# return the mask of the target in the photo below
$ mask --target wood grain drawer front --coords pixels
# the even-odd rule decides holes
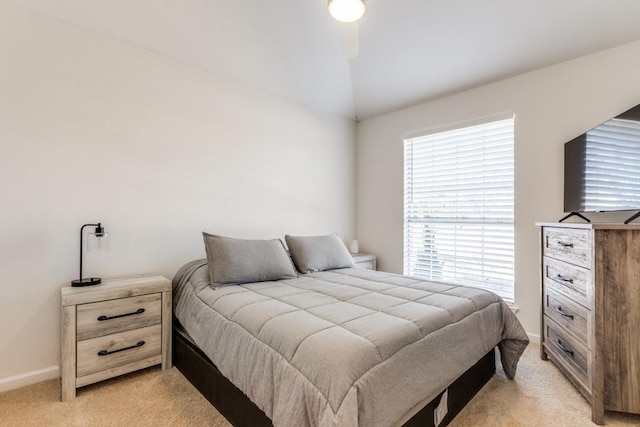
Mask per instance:
[[[575,229],[553,228],[545,227],[543,233],[543,255],[551,257],[587,268],[591,268],[591,235],[589,230]]]
[[[576,379],[584,386],[587,391],[591,392],[591,375],[590,352],[586,347],[570,335],[567,331],[545,316],[544,341],[545,350],[568,370],[572,375]]]
[[[375,270],[375,266],[374,261],[363,261],[365,262],[361,262],[355,263],[355,267],[363,269]]]
[[[137,329],[78,342],[77,347],[77,377],[87,375],[141,360],[161,354],[161,324]]]
[[[590,270],[550,258],[543,257],[544,288],[549,288],[568,297],[587,308],[592,309],[593,294],[592,279],[592,274]]]
[[[579,341],[588,348],[591,348],[591,336],[592,320],[591,311],[560,294],[545,288],[544,293],[544,314],[546,315],[568,331]]]
[[[161,323],[161,292],[140,296],[77,305],[77,339],[82,340],[157,324]]]

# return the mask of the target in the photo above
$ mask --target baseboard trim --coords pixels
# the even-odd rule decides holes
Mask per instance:
[[[527,333],[528,336],[530,340],[530,342],[535,344],[540,345],[540,335],[538,334]]]
[[[23,387],[25,386],[60,377],[60,370],[58,365],[49,367],[13,376],[0,379],[0,392],[3,392]]]

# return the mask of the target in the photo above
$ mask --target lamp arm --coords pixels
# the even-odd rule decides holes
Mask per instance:
[[[83,277],[83,275],[82,277],[83,255],[83,231],[86,226],[93,226],[100,227],[102,223],[99,223],[95,224],[85,224],[81,227],[80,234],[80,261],[79,276],[81,282]]]

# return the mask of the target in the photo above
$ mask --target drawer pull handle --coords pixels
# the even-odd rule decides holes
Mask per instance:
[[[98,321],[102,321],[114,319],[133,315],[140,314],[145,312],[145,308],[141,308],[133,312],[128,313],[112,316],[108,316],[102,315],[97,318]]]
[[[557,274],[557,278],[562,281],[567,282],[572,284],[573,283],[573,279],[571,278],[567,278],[561,275],[562,274]]]
[[[560,339],[558,339],[557,342],[557,346],[564,352],[568,354],[573,357],[574,355],[574,351],[570,350],[564,346],[564,345]]]
[[[574,316],[566,313],[563,311],[561,306],[559,306],[554,310],[557,312],[561,315],[565,317],[569,318],[573,320]]]
[[[558,241],[558,245],[569,248],[573,248],[574,246],[574,244],[572,243],[567,243],[560,241]]]
[[[98,352],[98,356],[104,356],[123,351],[135,348],[142,347],[145,343],[145,341],[139,341],[134,345],[116,350],[109,351],[107,350],[102,350]]]

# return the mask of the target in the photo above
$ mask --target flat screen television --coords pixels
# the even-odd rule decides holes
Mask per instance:
[[[578,215],[584,219],[587,219],[579,213],[633,210],[640,210],[640,104],[566,143],[564,147],[564,211],[569,213],[562,221],[572,215]],[[639,212],[624,223],[627,223],[640,216]]]

